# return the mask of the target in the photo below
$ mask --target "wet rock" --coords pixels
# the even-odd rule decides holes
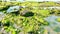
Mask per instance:
[[[17,12],[13,12],[11,13],[14,17],[16,14],[16,16],[20,14],[18,10]]]
[[[7,11],[7,13],[15,12],[20,11],[18,10],[22,7],[18,6],[14,6],[10,7]]]

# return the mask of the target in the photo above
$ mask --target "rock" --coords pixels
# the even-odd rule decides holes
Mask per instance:
[[[10,7],[7,11],[7,13],[15,12],[20,11],[18,10],[22,7],[18,6],[14,6]]]
[[[6,15],[2,12],[0,12],[0,19],[1,21],[4,17]]]
[[[21,11],[21,16],[28,17],[35,15],[34,14],[34,13],[26,10],[22,12]]]

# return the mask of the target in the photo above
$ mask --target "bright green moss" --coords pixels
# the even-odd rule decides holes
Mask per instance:
[[[60,4],[57,4],[57,3],[56,4],[54,2],[42,2],[41,4],[40,2],[24,2],[22,3],[22,2],[4,2],[2,3],[0,2],[0,5],[4,7],[0,7],[0,10],[4,12],[7,15],[2,19],[2,22],[3,24],[9,24],[10,23],[9,27],[7,27],[7,25],[4,26],[5,29],[7,32],[10,32],[11,31],[12,33],[11,34],[16,34],[16,32],[17,30],[16,29],[18,29],[19,30],[19,34],[20,32],[27,33],[30,32],[31,33],[37,34],[39,32],[43,33],[44,32],[44,29],[43,28],[39,29],[40,28],[40,26],[46,26],[47,25],[48,27],[49,23],[47,21],[44,20],[44,18],[50,15],[51,15],[50,12],[52,12],[53,11],[54,12],[54,14],[57,14],[58,13],[58,9],[56,9],[51,11],[50,9],[47,9],[46,10],[41,5],[44,5],[45,6],[45,4],[47,5],[47,8],[48,6],[60,6]],[[17,4],[18,6],[26,6],[20,9],[19,11],[13,13],[7,13],[7,11],[6,10],[10,7],[10,4],[11,6],[16,6]],[[57,18],[57,21],[60,22],[60,18]],[[26,13],[23,11],[28,10],[28,12]],[[14,24],[16,24],[16,27],[13,26]],[[24,15],[21,15],[21,12],[22,12],[22,14],[24,14]],[[19,28],[23,28],[19,30]],[[5,10],[2,9],[4,8]],[[5,7],[5,6],[7,6]],[[20,30],[22,30],[20,31]],[[6,9],[5,8],[6,8]],[[25,13],[25,14],[24,13]],[[42,30],[41,29],[42,29]],[[42,31],[43,30],[43,31]],[[42,31],[42,32],[41,31]],[[39,34],[40,34],[40,33]]]
[[[59,22],[60,22],[60,18],[55,19]]]
[[[42,16],[46,16],[50,15],[49,11],[50,12],[49,10],[39,10],[39,12]]]

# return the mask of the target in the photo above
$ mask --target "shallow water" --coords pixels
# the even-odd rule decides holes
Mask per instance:
[[[50,34],[57,34],[58,32],[60,32],[60,22],[56,21],[57,18],[59,18],[60,16],[55,16],[55,15],[48,16],[47,18],[44,19],[49,23],[49,26],[46,26],[44,28],[47,29]],[[60,34],[60,33],[59,34]]]
[[[54,28],[55,25],[59,25],[60,23],[60,21],[59,23],[56,19],[60,17],[60,16],[50,15],[52,16],[50,16],[44,19],[51,25],[49,26],[53,26]]]

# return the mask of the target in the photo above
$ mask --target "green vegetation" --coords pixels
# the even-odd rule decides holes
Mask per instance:
[[[11,34],[18,34],[18,33],[23,32],[23,34],[40,34],[39,32],[41,32],[41,34],[44,34],[45,30],[43,30],[43,27],[41,28],[41,26],[48,26],[49,24],[46,20],[43,19],[51,15],[55,14],[54,15],[58,15],[59,16],[60,14],[56,14],[59,13],[60,10],[57,9],[51,10],[47,8],[47,9],[41,8],[42,7],[60,6],[60,4],[58,4],[54,2],[24,2],[22,3],[22,2],[0,2],[0,11],[3,12],[5,14],[5,17],[1,20],[1,23],[2,23],[3,27],[6,30],[6,32],[11,32]],[[12,7],[12,6],[21,6],[22,8],[20,8],[18,11],[14,12],[7,13],[7,9],[9,9],[9,7]],[[58,22],[60,22],[60,18],[57,19]],[[24,8],[23,6],[25,6]],[[43,31],[42,30],[43,30]]]
[[[60,18],[55,19],[59,22],[60,22]]]

